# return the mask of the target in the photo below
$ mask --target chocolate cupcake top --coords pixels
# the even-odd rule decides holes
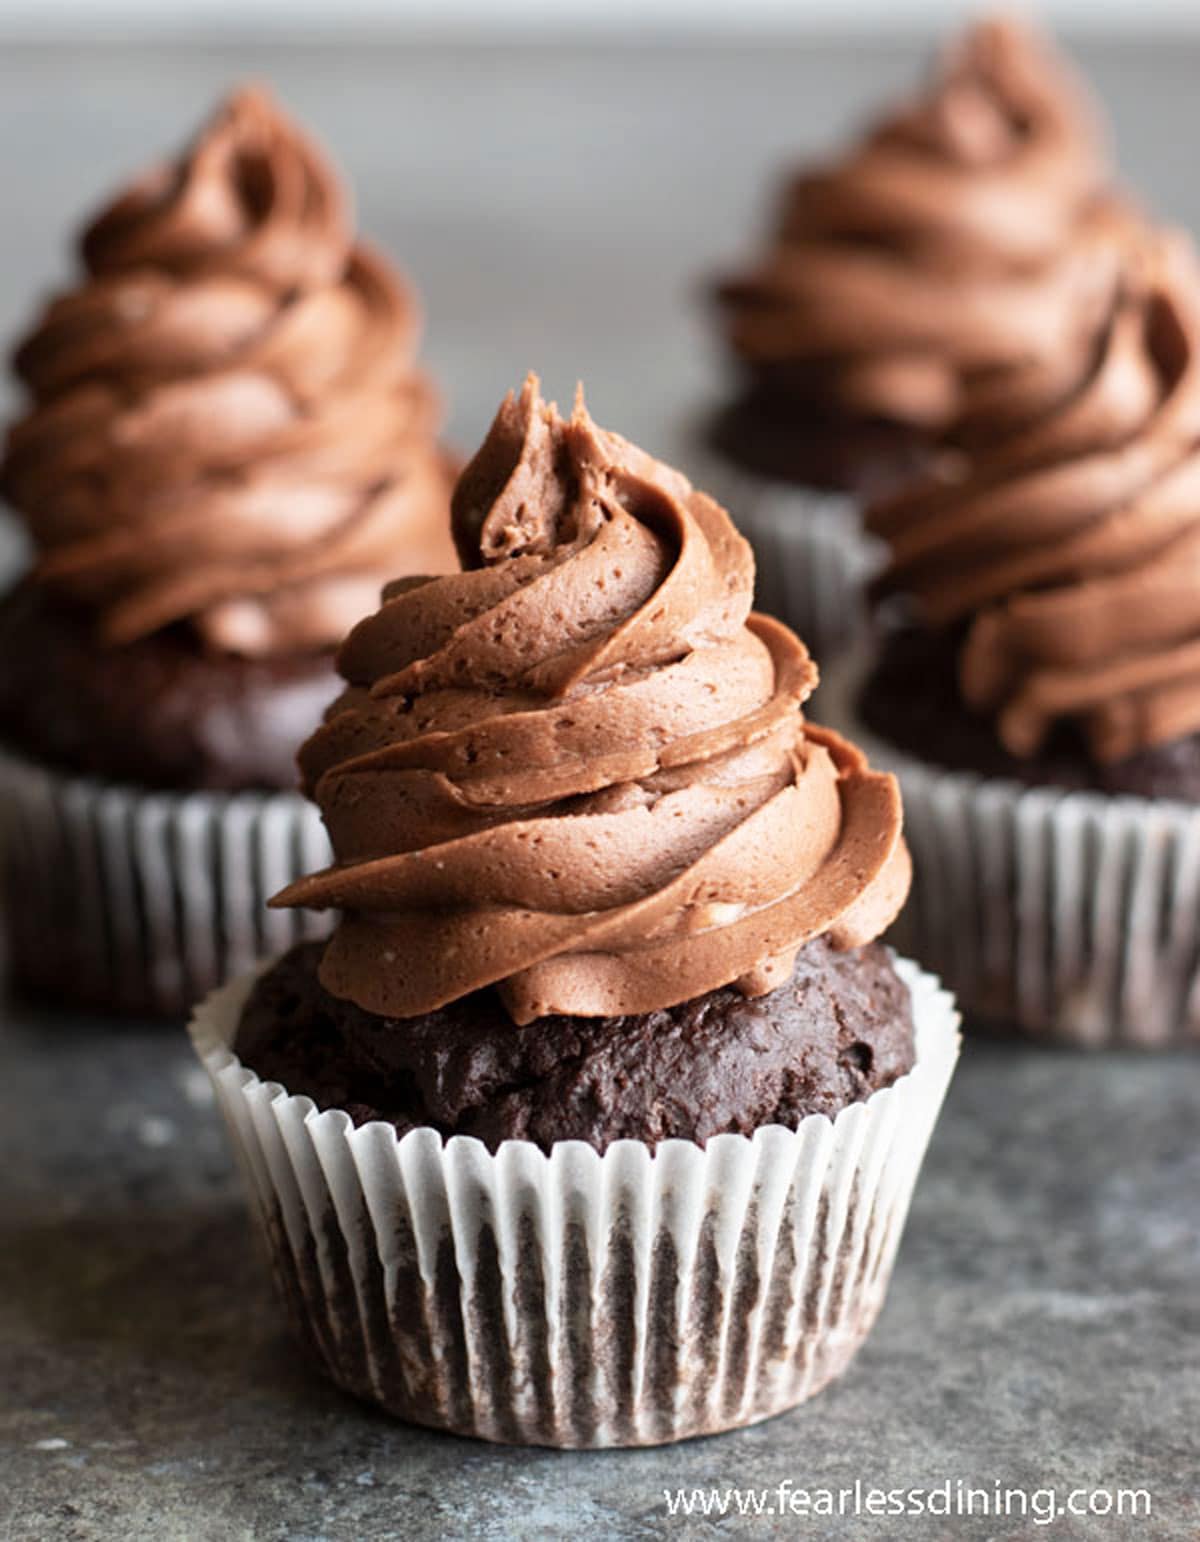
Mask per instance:
[[[391,584],[381,609],[353,629],[338,660],[349,686],[300,753],[301,769],[331,833],[336,865],[289,887],[274,903],[344,910],[321,966],[324,987],[376,1014],[414,1017],[493,983],[518,1024],[555,1012],[581,1016],[652,1012],[728,984],[756,996],[789,978],[798,947],[820,935],[845,948],[878,936],[902,904],[910,875],[897,786],[836,735],[803,722],[801,706],[818,679],[804,646],[782,625],[751,613],[753,558],[722,509],[671,470],[592,422],[580,401],[568,421],[543,403],[534,380],[507,400],[453,495],[453,525],[466,572]]]
[[[768,1123],[792,1128],[813,1112],[834,1118],[846,1104],[864,1100],[912,1070],[915,1055],[912,1001],[883,943],[840,952],[823,937],[800,946],[793,976],[768,994],[749,998],[730,986],[652,1013],[610,1017],[550,1015],[519,1027],[507,1021],[491,990],[480,990],[427,1014],[396,1020],[331,997],[318,982],[320,944],[301,944],[259,977],[247,1001],[235,1041],[235,1052],[259,1077],[311,1098],[320,1109],[339,1108],[357,1124],[383,1118],[402,1135],[412,1128],[433,1127],[444,1136],[473,1135],[494,1151],[505,1140],[532,1140],[548,1152],[558,1140],[585,1140],[601,1151],[618,1139],[633,1139],[652,1146],[674,1137],[703,1143],[722,1132],[749,1135]]]
[[[1092,114],[1072,75],[1035,33],[1011,20],[981,22],[945,53],[930,84],[917,100],[891,114],[837,162],[796,176],[786,189],[773,242],[758,264],[718,286],[730,349],[756,383],[840,417],[898,423],[936,434],[990,420],[988,397],[1013,373],[1023,381],[1023,399],[1052,399],[1084,369],[1115,278],[1114,239],[1128,216],[1104,190],[1107,175]]]
[[[440,571],[454,564],[446,517],[452,471],[434,439],[441,410],[432,384],[413,361],[418,325],[414,298],[385,260],[354,240],[345,193],[322,154],[260,89],[235,92],[177,162],[148,172],[93,221],[81,241],[87,276],[78,288],[52,301],[15,358],[33,405],[10,432],[2,472],[4,492],[27,522],[37,551],[36,580],[95,614],[100,639],[118,645],[184,621],[214,650],[271,656],[332,646],[377,600],[381,583],[399,571]]]
[[[1098,762],[1112,762],[1200,729],[1200,265],[1187,239],[1170,234],[1148,244],[1126,270],[1090,372],[1080,389],[1053,413],[974,460],[958,481],[926,483],[869,511],[867,524],[890,543],[890,563],[880,589],[909,596],[924,626],[961,629],[960,684],[967,703],[994,717],[1002,744],[1018,757],[1036,752],[1056,722],[1075,722]]]

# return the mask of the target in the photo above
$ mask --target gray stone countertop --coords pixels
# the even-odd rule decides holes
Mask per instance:
[[[3,1539],[459,1539],[696,1537],[1193,1539],[1200,1535],[1200,1057],[1077,1056],[969,1041],[918,1190],[888,1302],[870,1341],[845,1378],[805,1408],[752,1429],[671,1449],[589,1455],[495,1448],[394,1425],[325,1386],[288,1343],[205,1086],[178,1025],[153,1028],[68,1019],[13,1004],[0,1007],[0,1529]],[[14,334],[37,294],[66,274],[65,233],[108,184],[187,132],[220,86],[248,72],[268,77],[333,148],[357,186],[363,226],[408,265],[426,297],[429,359],[452,396],[451,432],[470,446],[505,389],[535,366],[561,400],[583,376],[597,420],[662,453],[676,453],[680,426],[712,390],[716,372],[695,308],[697,277],[750,241],[774,169],[840,132],[862,110],[913,76],[914,44],[461,50],[403,48],[6,50],[0,58],[4,238],[0,245],[0,335]],[[884,1489],[951,1486],[1150,1490],[1151,1520],[875,1519],[667,1516],[664,1490],[846,1488],[858,1480]],[[1109,45],[1082,52],[1113,113],[1124,169],[1168,217],[1200,226],[1195,87],[1200,46]]]

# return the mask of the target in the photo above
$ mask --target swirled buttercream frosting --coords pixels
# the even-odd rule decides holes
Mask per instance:
[[[178,162],[150,171],[94,220],[81,241],[87,276],[78,288],[52,301],[14,360],[33,403],[10,431],[2,472],[4,492],[28,524],[37,555],[36,580],[95,614],[101,640],[122,645],[176,623],[189,623],[211,649],[252,656],[331,647],[376,603],[382,583],[400,571],[442,571],[454,564],[446,517],[452,472],[435,439],[441,410],[432,384],[413,361],[419,321],[413,296],[387,262],[354,239],[344,191],[322,154],[260,89],[244,89],[229,99]]]
[[[1017,757],[1035,753],[1057,722],[1075,723],[1097,762],[1109,762],[1200,730],[1200,264],[1185,237],[1164,234],[1128,263],[1089,374],[1080,389],[1057,410],[975,459],[957,481],[929,482],[868,511],[868,525],[891,546],[882,591],[908,595],[922,624],[961,632],[960,685],[967,704],[994,717],[1001,743]]]
[[[818,676],[800,639],[777,622],[751,613],[753,557],[724,511],[675,472],[592,422],[580,400],[568,420],[544,404],[533,379],[507,400],[453,494],[453,526],[465,572],[390,584],[381,608],[350,632],[338,660],[348,686],[299,755],[307,789],[320,805],[337,858],[332,868],[294,883],[274,903],[337,908],[343,912],[320,967],[326,989],[380,1015],[412,1017],[493,984],[518,1024],[552,1012],[606,1017],[662,1009],[727,984],[757,996],[788,979],[800,944],[823,934],[840,948],[863,944],[885,928],[904,900],[909,874],[897,786],[837,735],[804,722],[801,709]]]
[[[1022,381],[1022,399],[1054,400],[1079,377],[1115,281],[1115,246],[1129,216],[1105,189],[1106,171],[1091,110],[1068,69],[1034,32],[1009,20],[980,23],[945,53],[928,87],[915,101],[890,114],[839,160],[794,177],[785,190],[773,240],[761,261],[717,287],[729,347],[758,389],[838,417],[893,422],[938,435],[993,421],[989,398],[1014,375]]]

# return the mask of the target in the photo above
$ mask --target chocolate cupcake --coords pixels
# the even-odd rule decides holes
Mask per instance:
[[[861,581],[877,552],[860,538],[854,514],[857,500],[881,496],[921,472],[941,448],[989,431],[998,419],[995,398],[1017,387],[1023,404],[1058,400],[1090,356],[1115,281],[1116,251],[1127,215],[1111,193],[1093,111],[1067,67],[1037,34],[1013,21],[984,21],[946,50],[923,93],[884,118],[839,159],[792,176],[783,192],[770,243],[757,262],[720,283],[716,295],[725,341],[740,378],[736,393],[706,426],[711,449],[729,469],[721,476],[769,585],[758,598],[804,630],[819,654],[847,640],[862,624]]]
[[[30,406],[9,431],[0,478],[35,552],[31,570],[0,602],[0,787],[7,825],[5,868],[13,964],[21,984],[124,1009],[184,1010],[194,993],[254,958],[267,938],[259,918],[262,895],[320,849],[321,835],[295,787],[294,746],[337,691],[333,648],[397,572],[448,570],[455,562],[447,515],[452,469],[436,438],[440,410],[434,388],[413,360],[418,321],[413,296],[387,262],[354,239],[345,193],[323,156],[260,89],[234,93],[178,161],[149,172],[91,222],[82,239],[83,281],[50,303],[14,357]]]
[[[453,496],[453,521],[464,573],[389,585],[381,609],[352,630],[338,657],[347,686],[299,757],[332,839],[335,864],[289,886],[274,904],[337,909],[335,933],[212,997],[192,1029],[243,1158],[285,1297],[322,1366],[341,1385],[407,1419],[498,1440],[580,1446],[653,1443],[746,1423],[794,1405],[845,1368],[880,1307],[909,1194],[957,1052],[956,1019],[947,996],[873,941],[901,906],[910,876],[897,787],[841,738],[802,719],[817,672],[794,633],[751,610],[753,558],[722,509],[677,474],[591,422],[580,402],[568,421],[543,404],[533,380],[507,401]]]
[[[917,869],[916,895],[902,933],[921,958],[944,972],[976,1010],[1036,1032],[1087,1042],[1175,1043],[1200,1040],[1200,900],[1193,857],[1200,789],[1200,266],[1184,237],[1158,236],[1127,262],[1092,366],[1073,395],[998,439],[950,480],[931,480],[868,510],[867,525],[889,543],[890,563],[877,584],[887,620],[857,698],[857,714],[903,781]]]

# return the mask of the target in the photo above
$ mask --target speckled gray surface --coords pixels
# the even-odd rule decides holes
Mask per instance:
[[[180,1032],[66,1020],[7,1005],[0,1019],[0,1535],[6,1539],[358,1539],[802,1536],[809,1538],[1195,1538],[1200,1532],[1200,1058],[1090,1058],[970,1043],[925,1168],[887,1305],[868,1346],[845,1379],[808,1407],[751,1430],[670,1450],[588,1455],[496,1449],[393,1426],[321,1384],[286,1341],[205,1088]],[[598,419],[664,451],[712,373],[702,333],[686,306],[697,273],[734,248],[760,212],[765,176],[784,153],[825,138],[912,69],[913,48],[849,47],[448,54],[435,50],[6,52],[0,60],[1,333],[11,335],[37,291],[64,270],[63,233],[109,181],[185,131],[217,85],[248,70],[268,75],[329,140],[357,182],[365,226],[408,262],[427,295],[430,357],[454,395],[453,429],[464,444],[477,437],[503,389],[535,365],[560,397],[583,375]],[[939,1520],[667,1517],[664,1490],[846,1486],[858,1478],[882,1488],[942,1485],[1149,1489],[1151,1520]],[[1194,168],[1196,47],[1109,48],[1086,54],[1116,117],[1124,164],[1168,214],[1200,224]]]

